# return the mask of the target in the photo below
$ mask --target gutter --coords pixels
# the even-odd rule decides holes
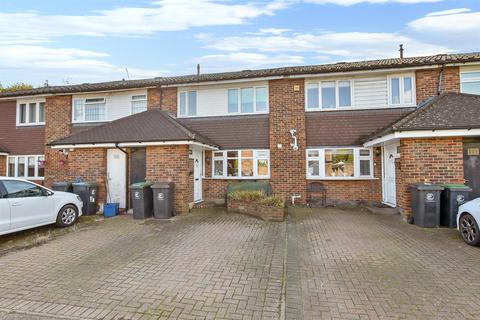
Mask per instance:
[[[167,142],[163,141],[157,142],[128,142],[120,143],[116,142],[108,143],[92,143],[88,144],[84,143],[72,144],[60,144],[56,145],[48,144],[52,149],[64,149],[87,148],[107,148],[130,147],[136,147],[159,146],[182,145],[194,145],[203,147],[210,150],[219,150],[219,147],[214,145],[210,145],[194,141],[187,140],[185,141],[175,141]]]

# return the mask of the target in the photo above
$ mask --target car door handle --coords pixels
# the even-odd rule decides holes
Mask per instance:
[[[12,203],[11,206],[19,206],[22,204],[19,202],[14,202],[16,203]]]

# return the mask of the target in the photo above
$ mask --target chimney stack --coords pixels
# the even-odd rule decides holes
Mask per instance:
[[[197,64],[197,76],[201,75],[200,74],[200,64]]]
[[[404,57],[404,51],[403,44],[400,44],[400,47],[399,45],[400,49],[399,48],[400,55],[400,59],[403,59]]]

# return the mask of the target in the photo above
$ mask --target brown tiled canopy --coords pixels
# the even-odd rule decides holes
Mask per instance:
[[[372,140],[379,137],[395,132],[422,130],[438,130],[461,129],[469,129],[480,128],[480,96],[476,95],[455,93],[444,93],[427,101],[413,112],[401,118],[382,130],[371,136],[368,140]]]
[[[217,146],[214,142],[181,124],[167,112],[153,109],[148,111],[123,118],[79,132],[68,137],[50,143],[50,145],[70,145],[93,144],[120,143],[155,142],[165,142],[182,141],[197,142],[212,146]]]
[[[362,145],[363,141],[371,135],[396,121],[414,110],[414,108],[398,108],[394,109],[376,109],[368,110],[338,111],[332,112],[328,111],[306,112],[306,138],[308,147],[329,146],[355,146]]]
[[[90,92],[108,90],[117,90],[137,88],[153,87],[165,85],[171,85],[229,80],[258,78],[263,77],[290,76],[308,74],[324,74],[338,72],[343,72],[377,70],[395,68],[404,68],[455,63],[461,63],[476,62],[480,61],[480,53],[461,53],[459,54],[443,54],[428,56],[401,58],[395,58],[365,61],[351,62],[343,62],[331,64],[287,67],[255,70],[246,70],[233,72],[213,73],[206,74],[164,77],[136,80],[127,80],[98,83],[87,83],[75,85],[63,86],[51,86],[12,92],[6,92],[0,93],[0,98],[24,96],[29,95],[52,94],[65,94],[81,92]]]

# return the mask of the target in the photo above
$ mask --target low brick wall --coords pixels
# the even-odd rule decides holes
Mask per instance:
[[[284,221],[286,214],[286,208],[279,207],[273,206],[269,206],[256,202],[251,202],[235,201],[227,200],[227,208],[228,212],[233,212],[245,214],[253,216],[260,218],[265,221]]]

